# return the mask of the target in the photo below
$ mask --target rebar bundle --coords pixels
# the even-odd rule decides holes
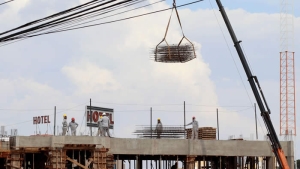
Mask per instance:
[[[160,131],[160,137],[163,138],[185,138],[185,131],[183,126],[164,126],[162,129],[161,133]],[[155,127],[143,126],[137,126],[137,128],[134,133],[140,138],[152,138],[150,137],[156,138],[158,134]]]
[[[173,63],[183,63],[191,60],[195,58],[196,58],[195,49],[193,43],[187,38],[184,35],[181,23],[177,9],[175,0],[173,0],[173,6],[170,18],[169,19],[166,30],[165,35],[163,39],[156,47],[153,52],[154,56],[154,61],[158,62]],[[178,21],[181,29],[182,35],[182,37],[180,41],[177,45],[169,45],[166,39],[173,11],[173,9],[175,10]],[[181,45],[184,39],[188,41],[189,44]],[[166,45],[161,45],[162,41],[166,43]]]
[[[166,45],[161,45],[154,49],[153,54],[154,52],[154,60],[157,62],[176,63],[179,62],[183,63],[191,60],[195,58],[196,58],[194,47],[194,46],[190,44],[186,44],[184,45],[179,45],[181,46],[175,45],[170,46]]]

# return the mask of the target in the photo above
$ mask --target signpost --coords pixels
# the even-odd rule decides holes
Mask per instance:
[[[36,135],[38,135],[37,128],[39,123],[40,124],[47,124],[51,123],[50,120],[49,115],[46,115],[42,116],[37,116],[33,117],[33,124],[36,125]]]

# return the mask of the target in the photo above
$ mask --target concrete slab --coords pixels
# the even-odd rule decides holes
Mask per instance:
[[[272,150],[268,141],[251,141],[229,140],[198,140],[176,139],[147,139],[125,138],[115,138],[83,136],[16,136],[13,143],[15,147],[50,147],[55,148],[62,147],[66,144],[93,144],[99,147],[103,146],[110,149],[110,153],[115,154],[140,155],[189,155],[212,156],[274,156]],[[294,157],[294,149],[293,142],[289,141],[285,141],[281,143],[286,156],[290,157]]]

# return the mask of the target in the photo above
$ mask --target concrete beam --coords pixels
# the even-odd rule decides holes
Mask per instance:
[[[66,144],[93,144],[99,147],[103,146],[110,149],[110,153],[115,154],[140,155],[190,155],[213,156],[274,156],[272,150],[268,141],[251,141],[229,140],[198,140],[176,139],[147,139],[125,138],[112,138],[102,137],[80,136],[49,136],[45,137],[41,136],[15,136],[15,147],[50,147],[55,148],[62,147]],[[294,157],[294,149],[293,142],[289,141],[283,141],[281,144],[286,156],[290,157]]]

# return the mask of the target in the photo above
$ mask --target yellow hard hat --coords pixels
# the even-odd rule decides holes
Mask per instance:
[[[156,119],[159,120],[160,120],[160,118]]]
[[[68,115],[64,114],[63,113],[63,117],[66,117]]]

